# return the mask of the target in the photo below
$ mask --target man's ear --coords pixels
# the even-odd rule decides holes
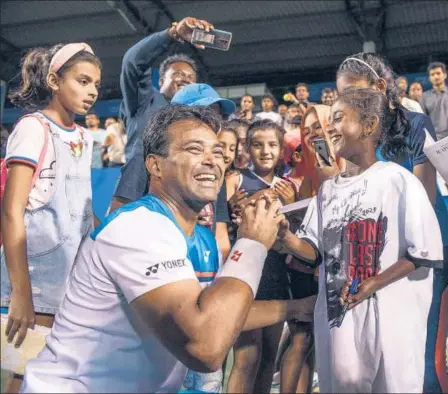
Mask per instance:
[[[151,154],[149,155],[148,155],[145,162],[146,168],[151,177],[161,178],[161,174],[160,161],[161,157]]]
[[[160,77],[158,82],[159,84],[159,89],[163,86],[164,82],[164,81],[163,77]]]
[[[51,91],[55,92],[59,90],[59,80],[56,74],[54,73],[49,73],[46,79],[47,84]]]
[[[381,93],[385,94],[387,89],[387,82],[382,78],[378,78],[375,83],[378,89]]]

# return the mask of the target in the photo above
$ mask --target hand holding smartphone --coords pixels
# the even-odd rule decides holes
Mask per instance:
[[[198,28],[194,28],[192,36],[191,43],[197,45],[201,45],[209,48],[226,51],[229,50],[232,38],[232,33],[222,30],[212,29],[208,32]]]
[[[315,152],[318,153],[324,162],[326,166],[331,166],[330,159],[331,154],[327,143],[325,139],[321,138],[314,140],[314,144]]]

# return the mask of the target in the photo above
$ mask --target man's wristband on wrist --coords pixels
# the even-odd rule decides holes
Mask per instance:
[[[231,251],[228,258],[218,274],[217,277],[226,277],[238,279],[244,282],[252,289],[254,298],[257,292],[265,260],[267,256],[267,250],[265,246],[256,241],[245,238],[237,240],[237,241]]]

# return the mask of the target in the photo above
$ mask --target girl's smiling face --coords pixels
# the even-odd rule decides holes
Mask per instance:
[[[315,151],[313,142],[319,138],[324,138],[324,132],[319,120],[315,111],[311,111],[306,117],[304,123],[304,144],[307,146],[308,150],[314,153]]]
[[[273,129],[269,129],[265,130],[256,130],[253,134],[249,144],[249,152],[251,159],[256,171],[259,172],[268,173],[274,170],[280,159],[282,150],[277,131]]]
[[[223,149],[223,156],[225,165],[227,170],[234,161],[236,157],[237,153],[237,136],[232,130],[223,130],[219,131],[218,138],[222,145]]]

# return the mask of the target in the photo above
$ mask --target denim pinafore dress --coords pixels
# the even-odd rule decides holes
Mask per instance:
[[[45,132],[49,132],[52,139],[56,159],[55,184],[54,194],[47,203],[40,207],[31,210],[27,209],[24,216],[26,231],[28,264],[35,312],[51,314],[56,314],[65,293],[66,284],[79,249],[82,243],[89,235],[93,228],[92,192],[91,185],[91,165],[89,152],[92,142],[85,139],[85,131],[81,131],[83,143],[83,153],[80,158],[74,157],[64,142],[56,132],[52,131],[48,120],[41,114],[37,113],[32,116],[41,116],[47,126]],[[10,303],[11,289],[3,247],[0,258],[1,272],[1,307],[8,307]]]

